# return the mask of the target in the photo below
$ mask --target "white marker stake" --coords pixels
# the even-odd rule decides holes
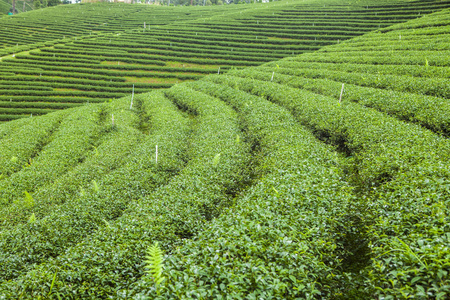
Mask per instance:
[[[219,67],[217,75],[218,74],[219,76],[220,72],[220,67]]]
[[[112,124],[114,127],[114,115],[112,113]]]
[[[155,161],[157,165],[158,159],[158,145],[156,145],[156,154]]]
[[[131,101],[130,110],[131,110],[133,105],[134,91],[134,83],[133,85],[132,94]]]
[[[274,71],[272,75],[271,81],[273,81],[274,73]]]
[[[339,100],[339,104],[341,104],[342,97],[344,90],[344,84],[342,84],[342,86]]]

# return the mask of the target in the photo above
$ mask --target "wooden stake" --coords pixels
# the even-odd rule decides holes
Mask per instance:
[[[218,70],[218,76],[220,73],[220,66]]]
[[[344,84],[343,82],[340,95],[339,100],[339,104],[341,104],[343,94],[344,90]]]
[[[155,154],[156,152],[155,161],[157,165],[158,159],[158,145],[156,145],[156,150]]]
[[[133,85],[132,94],[131,101],[130,110],[131,110],[133,105],[134,91],[134,83]]]

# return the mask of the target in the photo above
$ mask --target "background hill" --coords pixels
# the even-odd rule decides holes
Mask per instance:
[[[172,87],[97,104],[92,103],[38,117],[26,118],[0,124],[0,298],[128,299],[214,298],[313,299],[389,299],[445,299],[450,292],[448,269],[450,159],[448,99],[450,8],[420,18],[375,30],[367,34],[303,54],[178,84]],[[149,266],[160,267],[163,272],[147,271]]]
[[[11,5],[9,5],[6,1],[2,0],[0,2],[0,16],[1,14],[0,18],[6,15],[11,7]]]
[[[166,7],[143,5],[105,4],[88,4],[53,7],[1,20],[0,45],[3,56],[0,65],[0,120],[8,120],[51,112],[57,109],[78,106],[85,103],[102,102],[132,93],[133,85],[136,93],[148,92],[154,89],[169,87],[178,82],[197,80],[207,74],[224,72],[230,69],[257,65],[285,57],[313,51],[330,44],[335,44],[370,31],[423,15],[449,6],[449,1],[350,1],[344,5],[339,1],[330,0],[312,1],[282,2],[253,5],[235,5],[208,7]]]
[[[33,10],[33,3],[30,1],[22,1],[16,0],[16,9],[18,13],[20,13]],[[12,7],[12,0],[0,0],[0,16],[4,16],[9,12]],[[25,4],[25,11],[24,8],[24,2]]]

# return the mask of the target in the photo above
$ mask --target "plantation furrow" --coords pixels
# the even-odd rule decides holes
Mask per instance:
[[[28,158],[28,165],[10,176],[6,179],[0,182],[0,197],[2,205],[10,205],[14,200],[18,204],[26,206],[32,205],[33,201],[29,200],[27,196],[24,197],[24,192],[32,193],[40,187],[53,181],[74,167],[86,158],[86,153],[95,143],[101,135],[101,129],[104,116],[99,106],[93,107],[84,106],[67,115],[62,113],[60,118],[53,116],[58,122],[57,130],[52,129],[51,135],[45,134],[45,142],[38,147],[38,152],[34,154],[32,159]]]
[[[52,112],[56,112],[57,110],[52,109],[48,109],[42,108],[43,109],[37,108],[16,108],[12,110],[11,108],[1,108],[0,106],[0,114],[2,115],[7,114],[18,115],[25,116],[23,115],[34,116],[32,115],[37,116],[47,114]]]
[[[365,218],[376,221],[369,227],[369,238],[372,255],[372,265],[364,271],[372,279],[367,287],[374,293],[384,297],[393,293],[399,296],[403,294],[422,296],[423,287],[434,280],[435,272],[444,272],[446,267],[441,263],[443,258],[450,256],[450,248],[438,246],[447,240],[446,230],[442,225],[448,212],[448,208],[450,173],[446,167],[450,159],[449,154],[450,142],[419,127],[401,122],[369,109],[350,103],[339,104],[335,99],[265,81],[241,79],[239,88],[257,95],[261,95],[289,109],[301,123],[306,125],[319,137],[346,150],[351,157],[349,171],[353,176],[352,180],[361,190],[368,192],[370,204],[365,212]],[[441,295],[449,290],[444,283],[433,286],[432,294]],[[410,255],[411,251],[419,251],[421,259],[416,261]],[[411,281],[419,271],[421,275],[420,281]],[[392,288],[390,282],[397,280]],[[397,277],[400,267],[401,277]]]
[[[180,299],[229,297],[235,299],[251,294],[258,298],[303,298],[313,295],[324,298],[329,298],[344,291],[341,275],[343,261],[355,254],[353,249],[345,248],[348,232],[338,230],[343,222],[354,231],[359,229],[353,224],[349,225],[351,217],[357,214],[350,209],[357,202],[350,186],[341,179],[338,159],[332,148],[322,143],[296,122],[288,111],[263,99],[235,89],[241,84],[232,77],[224,76],[209,76],[204,80],[187,84],[192,88],[219,98],[233,106],[241,116],[250,136],[257,141],[261,152],[256,172],[261,174],[261,180],[235,200],[235,205],[225,211],[194,239],[186,240],[181,247],[169,252],[163,271],[165,279],[161,285],[156,287],[149,275],[131,286],[132,295]]]
[[[350,27],[348,23],[343,23],[339,24],[334,22],[332,27],[329,22],[314,22],[314,26],[312,26],[311,22],[296,22],[295,24],[289,21],[290,25],[296,25],[292,28],[285,28],[288,21],[285,17],[286,23],[280,25],[276,25],[267,20],[266,21],[267,16],[261,16],[261,21],[257,20],[257,24],[254,20],[253,23],[239,24],[216,23],[196,24],[197,27],[206,31],[207,27],[215,31],[224,32],[230,31],[232,27],[239,31],[247,32],[250,27],[251,32],[278,33],[286,33],[291,32],[295,34],[304,33],[310,33],[314,28],[316,32],[320,30],[337,30],[344,32],[351,31],[355,31],[355,29],[366,31],[370,31],[373,29],[378,28],[378,23],[366,27],[358,26],[358,23],[354,24]]]
[[[1,251],[0,260],[3,266],[9,266],[0,272],[2,280],[11,280],[30,270],[36,265],[63,254],[66,249],[77,244],[87,236],[93,234],[111,221],[120,217],[131,203],[144,197],[157,187],[166,184],[172,176],[179,172],[184,166],[184,143],[188,128],[185,120],[167,100],[160,94],[154,94],[145,99],[149,115],[153,118],[151,134],[134,148],[132,152],[127,156],[125,165],[107,174],[97,182],[93,182],[80,187],[80,193],[72,200],[54,208],[48,215],[25,224],[20,224],[11,229],[0,232],[0,247]],[[110,125],[110,129],[127,133],[126,125],[120,125],[121,118],[134,118],[134,114],[126,110],[122,113],[118,112],[115,126]],[[160,142],[166,142],[166,145],[161,145],[161,155],[158,164],[154,162],[155,156],[154,147]],[[23,237],[27,237],[27,243],[23,244]],[[127,149],[123,155],[128,154]]]
[[[0,107],[5,108],[39,108],[56,109],[60,109],[71,108],[80,106],[80,104],[72,103],[53,103],[31,102],[20,102],[4,101],[0,101]]]
[[[194,74],[190,75],[182,74],[167,73],[145,72],[125,71],[121,70],[117,71],[113,70],[105,70],[89,68],[77,68],[54,66],[49,66],[42,64],[43,65],[38,65],[43,71],[38,70],[29,72],[29,69],[23,71],[21,70],[16,70],[16,74],[26,74],[26,75],[39,73],[45,76],[58,74],[61,76],[67,77],[90,78],[90,74],[99,75],[104,75],[113,77],[128,76],[138,77],[163,78],[195,79],[198,79],[204,76]],[[21,62],[16,62],[12,63],[4,63],[4,65],[9,66],[21,66]],[[12,93],[10,90],[9,92],[11,95]],[[25,94],[22,90],[21,92]]]
[[[373,52],[374,55],[370,55],[366,50],[361,58],[361,53],[355,53],[349,52],[342,55],[329,57],[322,54],[318,55],[314,54],[314,61],[327,63],[353,63],[362,64],[381,65],[385,64],[394,65],[421,65],[425,66],[427,61],[430,66],[446,67],[450,66],[450,58],[443,56],[437,51],[433,51],[434,53],[425,54],[425,51],[418,51],[417,55],[409,55],[406,53],[396,53],[396,51]],[[312,57],[310,56],[298,56],[290,60],[297,61],[310,61]]]
[[[29,84],[37,84],[42,85],[48,87],[52,87],[53,82],[55,83],[55,87],[60,88],[66,87],[69,88],[76,88],[84,85],[88,85],[93,86],[94,91],[97,87],[102,88],[131,88],[133,84],[126,82],[121,78],[118,78],[122,80],[118,82],[116,78],[115,81],[88,80],[86,79],[63,78],[49,77],[44,76],[40,77],[30,76],[25,76],[3,77],[0,76],[0,82],[4,82],[8,84],[13,83],[18,84],[22,84],[25,86]],[[135,83],[135,88],[151,88],[153,84],[139,83]],[[0,96],[4,98],[8,96]]]
[[[418,164],[423,160],[446,160],[448,156],[449,141],[418,126],[401,122],[376,111],[351,102],[342,102],[341,104],[333,98],[316,94],[308,91],[292,88],[271,82],[269,77],[266,81],[253,79],[241,78],[239,88],[255,94],[263,94],[267,98],[289,109],[301,123],[308,127],[320,138],[338,146],[354,158],[358,170],[354,170],[360,185],[370,189],[378,185],[391,180],[403,172],[407,171],[413,165]],[[242,77],[255,77],[256,74],[249,74],[242,70]],[[238,71],[231,75],[240,75]],[[421,152],[416,147],[422,147]],[[376,164],[372,161],[376,158]],[[421,137],[419,141],[416,137]]]
[[[41,265],[14,281],[2,285],[1,289],[7,296],[24,290],[23,296],[30,297],[42,295],[41,287],[27,285],[23,287],[22,282],[27,282],[30,276],[35,278],[35,282],[46,280],[49,270],[61,269],[60,274],[53,288],[53,293],[62,293],[68,283],[72,286],[72,291],[64,296],[71,298],[89,297],[102,298],[115,295],[143,275],[141,256],[148,245],[156,239],[166,246],[172,248],[181,243],[183,239],[192,237],[205,228],[211,219],[218,215],[223,209],[230,204],[234,195],[246,180],[249,154],[249,146],[237,140],[237,136],[241,134],[236,114],[224,104],[213,98],[179,85],[165,93],[179,106],[194,115],[196,119],[191,143],[190,160],[184,169],[168,183],[140,201],[132,203],[124,215],[98,230],[95,234],[87,236],[85,240],[54,260]],[[65,263],[76,253],[92,253],[96,259],[89,258],[85,255],[78,261],[81,265]],[[105,284],[97,285],[99,279]],[[164,162],[164,151],[161,151],[162,157]],[[125,281],[117,281],[118,277]]]
[[[47,52],[41,51],[43,52],[30,52],[31,56],[39,57],[47,59],[49,58],[60,59],[66,59],[73,60],[77,58],[82,58],[83,62],[87,60],[92,59],[93,63],[97,63],[101,60],[111,61],[118,62],[116,61],[124,62],[144,64],[151,65],[157,65],[164,66],[165,64],[163,61],[151,59],[147,59],[146,57],[140,56],[136,58],[131,57],[127,56],[108,56],[102,57],[101,55],[97,56],[86,55],[82,54],[74,54],[58,52],[52,53],[54,52],[45,51]],[[58,54],[58,57],[55,55]]]
[[[38,90],[50,91],[53,89],[49,87],[37,86],[37,85],[35,86],[15,86],[14,89],[19,90],[25,90],[29,89]],[[7,91],[10,86],[11,85],[6,85],[0,84],[0,93],[3,93]]]
[[[434,50],[449,50],[450,46],[449,43],[450,37],[440,37],[425,35],[418,40],[415,38],[413,44],[409,40],[405,40],[405,38],[401,41],[398,40],[398,35],[396,40],[386,40],[381,45],[378,39],[371,41],[365,40],[360,42],[350,41],[338,48],[328,48],[322,51],[331,54],[342,53],[350,53],[356,51],[377,51],[377,50],[386,52],[390,51],[395,53],[398,51],[419,51],[423,50],[427,51]]]
[[[143,71],[166,72],[178,72],[201,73],[206,73],[206,74],[217,71],[216,69],[189,68],[163,67],[156,66],[134,65],[109,65],[101,64],[75,63],[60,61],[43,61],[39,60],[39,57],[28,56],[26,57],[20,57],[16,60],[8,60],[8,62],[15,61],[18,65],[20,64],[44,66],[64,66],[88,68],[96,70],[97,69],[109,69],[131,71]]]
[[[450,86],[447,78],[422,78],[403,75],[385,75],[381,76],[377,74],[361,73],[354,72],[350,73],[337,71],[303,68],[281,68],[277,69],[273,67],[267,67],[263,66],[260,70],[267,72],[269,77],[274,70],[278,73],[289,75],[295,77],[319,78],[322,79],[326,78],[337,81],[367,87],[380,88],[389,90],[419,94],[444,98],[450,98]],[[246,69],[246,72],[251,72],[250,69]]]
[[[262,62],[269,60],[263,58],[258,62],[256,58],[252,61],[243,60],[239,58],[230,57],[230,59],[215,59],[208,56],[205,59],[198,55],[200,58],[186,58],[183,52],[176,53],[172,56],[168,56],[157,54],[151,54],[156,52],[151,50],[149,53],[129,53],[125,52],[121,53],[115,53],[107,51],[101,52],[102,51],[77,50],[45,48],[40,50],[51,54],[61,56],[60,54],[70,56],[68,57],[77,56],[71,53],[78,53],[87,56],[101,57],[104,59],[112,59],[115,61],[133,62],[133,60],[141,63],[145,60],[163,63],[167,61],[172,61],[187,62],[201,64],[221,64],[245,66],[258,65]]]
[[[107,133],[99,139],[97,147],[91,150],[84,161],[62,176],[53,182],[38,189],[33,195],[34,205],[29,207],[24,207],[22,203],[18,202],[6,207],[0,208],[0,226],[9,228],[14,227],[20,223],[26,223],[32,212],[39,219],[45,217],[56,210],[65,210],[59,207],[66,202],[72,201],[77,197],[84,194],[86,189],[90,190],[106,175],[124,164],[127,157],[136,146],[142,138],[142,134],[133,127],[139,123],[136,114],[131,111],[124,111],[129,105],[129,99],[124,100],[115,102],[112,106],[110,112],[115,118],[115,124],[120,124],[120,131],[115,127],[106,129]]]
[[[17,130],[28,122],[29,121],[25,119],[19,122],[14,122],[2,124],[2,126],[0,126],[0,142],[3,138],[8,137],[8,135]],[[0,105],[1,107],[1,103]]]
[[[450,135],[450,104],[447,99],[420,95],[403,92],[398,92],[381,89],[361,87],[356,85],[346,85],[343,97],[344,101],[352,101],[368,107],[371,107],[404,121],[416,123],[436,133],[449,137]],[[340,90],[342,83],[326,79],[317,79],[315,80],[299,78],[291,81],[287,84],[292,87],[307,89],[320,94],[333,97],[338,100],[340,96]]]
[[[0,37],[5,37],[9,47],[0,49],[0,55],[16,53],[16,57],[5,58],[1,65],[5,71],[0,74],[4,79],[7,75],[22,75],[44,76],[46,81],[64,78],[66,83],[71,84],[71,80],[82,80],[138,83],[147,82],[152,84],[151,88],[167,88],[178,82],[195,80],[205,74],[228,70],[232,67],[256,66],[271,60],[313,51],[330,44],[338,44],[349,38],[378,28],[379,32],[386,26],[423,15],[449,6],[447,2],[434,1],[428,2],[426,7],[420,2],[411,3],[410,7],[398,6],[394,4],[404,4],[404,0],[389,1],[395,6],[370,7],[353,0],[346,6],[332,0],[323,0],[325,7],[317,5],[316,1],[295,2],[294,6],[287,3],[271,3],[241,7],[225,6],[180,8],[145,6],[138,8],[122,8],[118,5],[97,4],[61,9],[68,18],[62,18],[51,10],[45,10],[43,16],[32,13],[20,23],[15,16],[5,23],[5,30],[0,30]],[[93,88],[86,82],[79,82],[85,86],[68,88],[80,90],[69,93],[56,84],[52,93],[45,94],[11,88],[5,91],[5,96],[39,96],[44,101],[55,101],[53,98],[73,96],[91,98],[115,98],[124,96],[123,91],[118,89],[100,89],[96,83]],[[446,59],[430,53],[420,53],[428,56],[431,65],[446,65]],[[0,115],[1,119],[16,118],[25,112],[12,108]],[[150,68],[154,66],[161,66],[163,74]],[[418,34],[427,34],[427,30],[418,28]],[[13,29],[14,35],[7,29],[9,25]],[[416,57],[412,57],[411,63],[417,63]],[[148,90],[136,90],[136,93],[148,92]],[[382,33],[392,39],[390,33]],[[16,37],[17,41],[15,48],[13,41]],[[29,57],[36,61],[31,64]],[[65,24],[71,19],[70,26]],[[187,64],[188,68],[179,68]],[[26,51],[30,53],[17,54]]]
[[[378,299],[446,299],[450,293],[450,168],[449,62],[450,0],[294,0],[261,4],[182,7],[96,3],[48,8],[0,19],[0,121],[25,118],[0,126],[0,299]],[[151,251],[156,244],[164,253],[157,264]],[[40,117],[35,115],[74,106],[80,107]],[[171,87],[167,90],[137,95],[154,89]],[[161,268],[161,280],[154,270]]]
[[[61,97],[59,96],[54,98],[50,97],[46,98],[46,101],[52,103],[64,103],[79,104],[76,106],[80,106],[82,104],[97,103],[101,103],[110,100],[110,98],[95,98],[73,97]],[[38,96],[0,96],[0,101],[8,101],[12,102],[12,100],[19,102],[38,102],[42,100],[42,97]],[[27,117],[31,117],[28,114]]]
[[[61,112],[47,117],[38,119],[34,118],[27,119],[25,123],[21,122],[19,127],[14,128],[14,135],[3,136],[0,145],[0,186],[3,188],[9,184],[15,184],[10,176],[27,168],[33,163],[32,160],[39,156],[45,146],[50,142],[54,135],[61,125],[62,120],[70,113],[66,112]],[[8,199],[4,198],[4,194],[1,187],[0,194],[1,203],[4,204],[10,203]],[[23,193],[23,190],[17,192]],[[18,197],[24,196],[22,194]]]
[[[236,35],[240,38],[253,39],[255,35],[263,37],[288,37],[292,39],[299,39],[311,36],[316,37],[320,37],[321,40],[334,39],[338,37],[342,39],[346,39],[351,37],[360,35],[365,33],[365,31],[356,31],[355,28],[344,30],[340,30],[333,27],[326,28],[317,28],[314,26],[309,29],[304,29],[300,30],[299,28],[293,30],[277,31],[271,30],[271,28],[267,28],[263,22],[258,30],[250,26],[243,30],[239,30],[239,27],[236,28],[232,27],[227,30],[223,29],[210,28],[206,29],[200,28],[196,28],[196,33],[200,33],[199,38],[209,38],[214,37],[215,41],[221,35],[223,40],[228,35],[232,33]],[[166,26],[166,28],[178,34],[186,34],[187,32],[179,28]],[[317,31],[326,29],[329,36],[318,35]],[[187,35],[191,34],[190,30]]]
[[[140,39],[139,36],[131,36],[128,38],[123,38],[119,41],[116,42],[119,47],[122,42],[122,47],[134,42],[139,42],[139,47],[145,47],[163,50],[169,50],[171,49],[181,51],[199,51],[211,53],[216,53],[229,54],[230,51],[237,55],[256,55],[261,53],[261,49],[257,48],[246,48],[245,43],[233,48],[231,44],[227,47],[223,46],[205,45],[200,45],[196,43],[188,43],[185,41],[180,41],[170,42],[165,40],[161,40],[154,42],[149,42],[144,39]],[[266,56],[275,58],[289,56],[293,52],[288,49],[273,47],[270,45],[264,45],[272,48],[271,52]],[[107,41],[102,42],[100,39],[96,42],[92,42],[92,44],[109,45]],[[320,46],[302,46],[306,49],[318,49]],[[296,46],[295,50],[298,51],[300,48]]]
[[[450,72],[448,68],[431,66],[413,65],[391,65],[387,64],[379,65],[357,64],[351,63],[327,63],[315,62],[313,57],[310,61],[303,61],[299,62],[287,61],[279,61],[266,64],[265,66],[275,67],[277,64],[280,68],[295,69],[305,69],[307,68],[317,70],[337,71],[351,73],[364,73],[381,75],[395,75],[402,76],[402,75],[414,77],[445,79],[450,78]]]
[[[403,92],[394,91],[376,88],[370,88],[352,84],[345,84],[341,101],[351,101],[377,110],[386,113],[403,121],[416,123],[436,133],[449,137],[450,135],[450,118],[449,113],[450,109],[450,105],[447,99]],[[295,88],[299,88],[311,91],[317,94],[333,97],[338,101],[341,96],[342,82],[326,79],[305,78],[279,74],[275,74],[273,81],[282,84]],[[264,80],[273,75],[269,72],[251,71],[252,78]],[[241,74],[245,74],[244,70]]]

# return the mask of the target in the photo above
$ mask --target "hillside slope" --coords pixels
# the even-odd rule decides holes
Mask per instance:
[[[0,18],[5,16],[7,14],[11,7],[10,3],[9,5],[5,0],[0,0]]]
[[[433,0],[429,1],[348,1],[345,6],[338,0],[309,0],[280,2],[257,5],[214,7],[165,7],[142,5],[104,4],[92,4],[60,7],[22,14],[25,20],[18,17],[5,20],[2,29],[3,52],[16,55],[3,57],[0,63],[0,120],[8,120],[42,114],[63,108],[78,106],[84,103],[102,102],[132,93],[133,87],[136,94],[160,88],[167,88],[179,82],[196,80],[208,74],[225,72],[230,69],[258,65],[285,57],[317,50],[326,45],[335,44],[370,31],[423,15],[450,6],[450,1]]]
[[[416,20],[386,28],[321,50],[225,74],[208,76],[198,81],[179,84],[169,89],[116,100],[109,103],[91,104],[38,117],[17,120],[0,125],[0,295],[7,299],[26,298],[105,299],[109,298],[146,299],[245,297],[285,299],[305,298],[346,299],[394,298],[399,299],[445,299],[449,292],[449,168],[450,158],[448,94],[450,13],[448,9]],[[147,248],[157,242],[165,253],[160,284],[145,273]]]

